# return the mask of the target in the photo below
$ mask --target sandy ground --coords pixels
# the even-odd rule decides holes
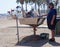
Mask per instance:
[[[33,29],[31,28],[25,28],[27,27],[23,28],[21,27],[19,23],[19,45],[17,42],[17,35],[16,24],[15,20],[11,19],[8,19],[4,18],[6,19],[2,18],[0,20],[0,47],[60,47],[60,37],[54,37],[56,38],[56,42],[54,42],[50,43],[48,40],[44,40],[32,41],[27,41],[28,37],[29,36],[33,35]],[[49,38],[51,38],[51,33],[49,29],[47,28],[37,28],[36,34],[39,35],[42,33],[49,33]],[[43,25],[40,26],[44,26],[45,25],[46,27],[46,22],[45,24],[46,20]],[[24,26],[25,26],[25,25],[24,24]]]

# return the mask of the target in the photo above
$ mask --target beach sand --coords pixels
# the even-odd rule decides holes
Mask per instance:
[[[38,40],[38,41],[26,41],[27,38],[28,38],[28,36],[30,36],[33,35],[33,29],[32,28],[29,28],[29,27],[27,28],[25,25],[24,26],[23,25],[22,26],[19,24],[19,44],[17,42],[18,41],[17,39],[16,21],[12,19],[7,19],[7,18],[0,18],[0,47],[60,47],[60,37],[55,37],[56,38],[56,42],[51,43],[48,40]],[[39,28],[38,27],[36,32],[37,35],[40,35],[41,33],[49,33],[49,38],[51,38],[51,33],[49,29],[46,27],[46,20],[43,25],[42,25]],[[46,27],[46,28],[42,28],[42,26]],[[45,25],[45,26],[44,25]],[[23,27],[22,26],[23,26]],[[26,41],[26,42],[25,41]]]

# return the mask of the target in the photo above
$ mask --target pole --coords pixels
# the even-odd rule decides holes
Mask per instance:
[[[18,17],[16,17],[16,22],[17,30],[17,34],[18,44],[19,42],[19,34],[18,23]]]
[[[16,7],[17,11],[16,20],[17,32],[17,36],[18,42],[19,44],[19,34],[18,23],[18,8],[21,8],[18,6]]]

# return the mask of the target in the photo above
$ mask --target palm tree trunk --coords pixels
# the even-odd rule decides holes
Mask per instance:
[[[45,4],[43,4],[44,10],[44,14],[45,12]]]
[[[24,18],[23,11],[23,3],[22,6],[22,15]]]
[[[36,9],[36,1],[35,3],[35,11]]]
[[[26,4],[26,12],[27,10],[27,2]]]
[[[23,3],[22,5],[22,11],[23,9]]]
[[[38,3],[38,12],[40,16],[40,5]]]

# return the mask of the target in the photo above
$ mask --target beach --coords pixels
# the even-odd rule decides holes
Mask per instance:
[[[19,25],[19,45],[17,41],[18,41],[18,39],[17,39],[17,28],[16,28],[16,20],[9,18],[9,17],[0,17],[0,47],[60,47],[60,37],[55,37],[56,38],[56,42],[55,43],[51,43],[48,40],[38,40],[38,41],[26,41],[27,38],[28,38],[28,36],[30,36],[33,35],[33,30],[32,27],[28,26],[28,25],[20,25],[20,23],[17,24]],[[46,19],[43,24],[38,27],[36,33],[37,35],[40,35],[41,33],[48,33],[49,34],[49,38],[51,38],[51,33],[50,30],[47,28]],[[26,41],[26,42],[25,41]],[[20,44],[21,43],[21,44]]]

